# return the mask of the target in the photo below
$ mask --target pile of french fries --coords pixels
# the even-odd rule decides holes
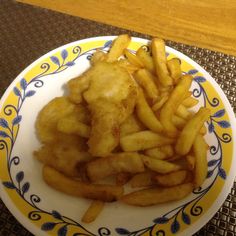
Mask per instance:
[[[99,50],[95,52],[91,60],[91,68],[113,68],[120,70],[134,84],[136,93],[132,98],[134,102],[130,107],[125,119],[120,118],[118,123],[116,117],[120,115],[109,111],[109,100],[104,100],[98,107],[106,111],[108,115],[92,119],[93,116],[86,92],[90,86],[86,80],[90,72],[83,74],[82,77],[73,79],[67,83],[69,93],[68,97],[55,98],[40,111],[36,123],[37,134],[42,144],[41,148],[34,152],[34,156],[44,164],[43,171],[43,178],[46,183],[53,188],[70,195],[92,199],[92,203],[82,218],[82,222],[89,223],[94,221],[101,211],[105,202],[120,201],[124,203],[139,206],[148,206],[181,199],[191,193],[193,189],[202,185],[206,177],[207,171],[207,153],[208,147],[203,136],[207,133],[204,124],[210,116],[210,110],[202,107],[195,113],[189,110],[199,102],[191,96],[190,87],[193,79],[191,75],[183,75],[181,69],[181,62],[177,57],[167,60],[164,40],[157,38],[152,39],[150,46],[150,52],[141,47],[134,53],[127,49],[131,39],[129,35],[120,35],[114,41],[108,53]],[[111,128],[113,132],[96,133],[95,122],[101,123],[105,131]],[[110,72],[102,69],[98,77]],[[130,185],[132,191],[127,192],[125,185]],[[98,149],[94,149],[95,145],[100,145]],[[122,78],[116,77],[117,83]],[[104,89],[109,85],[103,84]],[[116,123],[115,129],[111,124]],[[92,135],[95,142],[90,140]],[[108,185],[106,180],[111,181]],[[94,69],[95,77],[97,72]]]

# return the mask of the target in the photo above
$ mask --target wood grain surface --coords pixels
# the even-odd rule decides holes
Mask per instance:
[[[157,36],[162,38],[210,49],[213,50],[236,56],[236,1],[230,0],[200,0],[196,1],[182,0],[118,0],[49,0],[16,0],[23,3],[27,3],[61,12],[72,15],[81,17],[135,31],[153,36]]]

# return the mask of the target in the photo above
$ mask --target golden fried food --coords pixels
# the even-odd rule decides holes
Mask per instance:
[[[145,170],[142,158],[142,156],[144,155],[133,152],[125,152],[121,153],[116,153],[112,154],[109,156],[104,158],[100,158],[90,162],[87,165],[87,173],[90,180],[94,181],[106,178],[105,177],[125,172],[126,173],[137,173],[142,172]]]
[[[154,64],[153,59],[150,54],[150,53],[146,51],[143,47],[141,47],[137,50],[136,55],[142,62],[145,68],[151,72],[153,74],[155,74],[155,68]]]
[[[93,201],[90,205],[88,209],[86,211],[82,218],[82,222],[86,223],[90,223],[94,221],[98,216],[101,212],[103,208],[105,203],[102,201]]]
[[[89,183],[85,183],[79,180],[75,180],[67,177],[56,170],[48,166],[44,166],[43,169],[43,178],[46,183],[50,186],[57,190],[70,195],[74,196],[87,198],[96,200],[100,200],[106,202],[111,202],[117,200],[123,195],[123,191],[124,191],[122,186],[108,185],[103,184],[99,185],[91,184]]]
[[[84,99],[88,103],[88,107],[91,113],[91,131],[88,143],[89,147],[89,151],[92,155],[99,156],[105,156],[112,152],[113,149],[118,145],[120,136],[119,127],[124,120],[133,113],[134,108],[137,96],[137,87],[134,81],[126,70],[117,65],[104,62],[102,62],[95,65],[92,70],[97,72],[87,79],[90,81],[89,88],[83,94]]]
[[[36,129],[39,140],[43,143],[47,143],[56,142],[57,138],[57,123],[59,119],[67,115],[72,113],[75,109],[75,105],[70,102],[68,98],[64,97],[57,97],[59,98],[55,98],[51,101],[42,109],[38,115],[36,122]]]
[[[44,164],[52,167],[68,176],[75,177],[79,177],[80,175],[79,167],[82,163],[87,162],[93,159],[93,157],[87,152],[83,151],[83,148],[80,147],[80,143],[78,146],[78,142],[72,143],[60,142],[56,144],[47,144],[43,146],[38,150],[34,152],[34,156],[40,161]]]
[[[199,132],[205,121],[209,118],[210,114],[210,110],[206,108],[200,108],[200,110],[187,122],[177,140],[177,142],[175,148],[177,154],[182,155],[186,155],[190,150],[194,142],[196,136]]]
[[[121,138],[123,136],[129,135],[127,134],[135,133],[140,131],[145,130],[145,127],[140,121],[135,114],[131,114],[122,124],[121,122],[120,129],[120,134]]]
[[[144,131],[142,131],[135,133],[130,134],[126,136],[120,138],[120,144],[122,149],[127,152],[132,151],[138,151],[152,148],[156,147],[160,147],[160,146],[174,143],[175,141],[174,139],[167,137],[166,137],[161,134],[156,133],[148,130]]]
[[[134,77],[135,79],[138,83],[143,89],[148,98],[154,103],[158,100],[159,96],[159,92],[155,83],[154,80],[158,78],[154,78],[154,76],[146,69],[139,69],[138,71],[134,73]]]
[[[137,174],[133,176],[129,182],[129,183],[132,188],[143,187],[149,187],[153,185],[155,185],[155,181],[153,179],[154,175],[155,177],[155,172],[154,172],[147,170],[147,171],[140,173]]]
[[[140,120],[146,127],[155,132],[160,132],[163,130],[163,126],[162,125],[154,113],[146,100],[142,90],[140,88],[139,93],[137,98],[136,107],[136,113]]]
[[[187,176],[187,171],[185,170],[180,170],[178,171],[172,172],[168,174],[158,175],[157,175],[154,177],[158,184],[159,185],[166,187],[170,187],[178,185],[184,183]]]
[[[94,53],[91,59],[91,67],[77,78],[72,79],[67,83],[68,97],[61,97],[53,99],[40,111],[36,121],[36,132],[42,145],[38,150],[34,151],[34,155],[43,165],[43,179],[48,185],[57,190],[73,196],[88,198],[93,200],[82,218],[82,222],[87,223],[93,222],[97,218],[104,206],[104,202],[121,201],[130,205],[147,206],[181,199],[190,194],[194,187],[199,187],[204,183],[207,172],[207,151],[209,147],[205,142],[203,135],[207,134],[207,128],[204,124],[210,115],[210,111],[206,108],[200,108],[197,112],[193,112],[198,100],[192,97],[191,87],[193,76],[181,72],[181,62],[178,58],[167,59],[164,41],[155,37],[152,41],[150,51],[141,46],[135,54],[132,48],[127,48],[132,38],[124,33],[113,40],[112,45],[109,51],[98,48]],[[124,195],[124,189],[130,193]],[[139,192],[133,189],[139,187]],[[100,184],[108,182],[112,184]]]
[[[193,144],[193,150],[195,159],[194,184],[195,187],[200,187],[203,183],[206,178],[207,174],[207,151],[208,147],[205,142],[204,138],[200,135],[198,134]]]
[[[166,53],[165,48],[165,43],[162,39],[154,38],[152,41],[151,45],[154,63],[156,69],[156,73],[160,82],[163,87],[167,87],[173,85],[173,80],[171,77],[167,67]]]
[[[168,202],[181,199],[185,197],[192,192],[193,188],[193,184],[191,183],[186,183],[184,184],[168,188],[164,188],[156,187],[151,188],[137,191],[129,193],[129,194],[122,196],[121,201],[128,204],[132,205],[141,206],[149,206],[157,204],[162,203]]]
[[[174,163],[173,163],[166,161],[149,157],[147,156],[143,156],[142,158],[145,166],[151,170],[152,170],[158,173],[165,174],[173,172],[181,169],[181,166]]]
[[[188,91],[191,85],[192,81],[192,76],[188,75],[184,75],[174,89],[172,93],[170,94],[169,98],[162,108],[160,114],[160,120],[163,126],[167,133],[170,137],[176,137],[178,132],[177,128],[176,128],[172,122],[172,118],[176,111],[178,107],[184,99],[185,95]]]

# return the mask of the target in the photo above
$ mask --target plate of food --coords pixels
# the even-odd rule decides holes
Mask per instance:
[[[36,235],[56,235],[60,236],[77,235],[91,236],[114,235],[140,236],[149,235],[191,235],[202,227],[213,216],[223,203],[233,184],[236,169],[235,146],[235,117],[227,98],[215,81],[203,68],[188,57],[166,45],[163,40],[155,38],[150,41],[125,35],[90,38],[67,44],[44,55],[25,69],[12,83],[3,96],[0,103],[0,190],[1,198],[12,213],[29,231]]]

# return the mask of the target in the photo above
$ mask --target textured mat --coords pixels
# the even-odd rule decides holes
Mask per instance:
[[[148,36],[106,25],[42,9],[22,4],[18,4],[11,0],[0,0],[0,98],[8,86],[20,72],[32,62],[42,55],[51,50],[67,43],[88,37],[106,35],[117,35],[123,33],[128,33],[134,36],[149,38]],[[182,52],[187,55],[198,63],[210,73],[216,80],[225,93],[236,112],[236,58],[228,55],[173,42],[167,41],[168,45]],[[196,235],[218,235],[231,236],[236,235],[236,183],[235,183],[227,199],[222,207],[215,215]],[[0,199],[0,236],[27,236],[32,235],[20,225],[6,208]]]

